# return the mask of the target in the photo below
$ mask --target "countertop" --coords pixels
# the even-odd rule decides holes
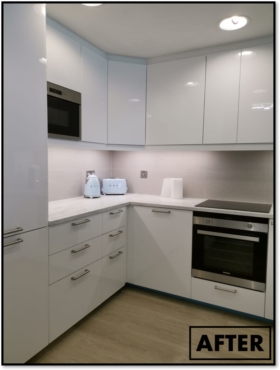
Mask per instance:
[[[266,218],[273,218],[273,205],[270,212],[271,213],[263,213],[239,211],[231,210],[195,207],[196,205],[206,200],[207,199],[185,198],[181,199],[163,198],[161,196],[137,194],[127,194],[125,195],[113,195],[102,196],[99,198],[90,199],[82,197],[73,198],[62,200],[49,202],[49,215],[48,222],[50,226],[73,220],[82,217],[89,216],[93,214],[102,212],[116,208],[131,205],[140,205],[161,208],[165,208],[205,212],[229,214]]]

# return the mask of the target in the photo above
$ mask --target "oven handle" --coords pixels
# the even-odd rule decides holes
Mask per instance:
[[[257,237],[243,236],[239,235],[222,233],[207,231],[201,230],[197,230],[197,233],[200,234],[212,236],[224,237],[225,238],[235,239],[248,241],[259,242],[259,238]]]

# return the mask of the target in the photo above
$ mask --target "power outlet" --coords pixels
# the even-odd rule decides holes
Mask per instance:
[[[140,174],[140,178],[147,178],[148,176],[148,171],[141,171]]]

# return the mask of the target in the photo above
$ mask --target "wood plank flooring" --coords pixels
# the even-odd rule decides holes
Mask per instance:
[[[32,364],[76,364],[179,364],[196,364],[200,362],[189,360],[189,326],[242,326],[246,325],[257,326],[268,326],[268,323],[219,310],[156,293],[132,287],[125,287],[52,343],[45,349],[28,362]],[[264,364],[273,362],[274,353],[271,360],[247,361],[206,361],[206,363],[234,363],[243,364],[254,363]]]

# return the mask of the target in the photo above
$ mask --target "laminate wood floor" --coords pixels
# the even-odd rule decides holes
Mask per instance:
[[[189,326],[271,326],[273,335],[273,327],[266,322],[261,321],[182,300],[156,293],[132,287],[125,287],[121,290],[43,350],[28,362],[32,364],[83,364],[129,364],[192,364],[201,362],[189,360]],[[273,362],[274,353],[271,360],[246,361],[242,360],[237,362],[229,360],[223,361],[204,361],[201,363],[245,363],[260,363],[264,364]],[[251,329],[247,329],[248,335]]]

